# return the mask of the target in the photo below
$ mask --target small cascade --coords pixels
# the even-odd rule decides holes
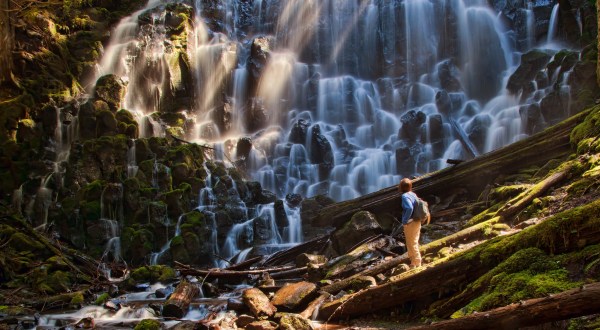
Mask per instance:
[[[52,173],[45,178],[45,179],[41,181],[41,185],[38,190],[34,198],[33,203],[33,214],[34,218],[31,218],[36,229],[40,230],[44,230],[46,228],[48,220],[48,212],[53,200],[53,189],[48,188],[48,184],[54,173]]]
[[[151,253],[149,257],[149,264],[152,265],[158,265],[161,258],[165,253],[169,251],[171,244],[172,240],[176,237],[181,235],[181,230],[180,228],[183,217],[183,215],[181,215],[178,219],[176,225],[174,234],[172,238],[168,240],[166,244],[162,247],[160,251]]]
[[[127,155],[127,174],[128,178],[132,178],[136,176],[138,171],[138,166],[136,160],[136,150],[135,141],[131,140],[130,142],[130,146]]]
[[[550,17],[548,33],[547,34],[547,38],[546,42],[549,44],[553,42],[555,37],[558,25],[559,3],[557,2],[554,6]]]
[[[101,211],[100,222],[102,223],[104,230],[104,237],[107,241],[102,258],[103,261],[121,262],[121,247],[120,232],[124,217],[123,216],[123,188],[121,184],[113,184],[108,185],[103,189],[100,202],[101,204]]]

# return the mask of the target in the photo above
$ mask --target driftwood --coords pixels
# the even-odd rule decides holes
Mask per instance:
[[[176,288],[167,301],[163,304],[162,315],[166,317],[182,318],[187,313],[189,305],[193,299],[199,296],[200,290],[196,284],[187,282],[188,281],[182,281]]]
[[[437,322],[430,325],[409,328],[413,330],[443,329],[448,330],[489,329],[515,329],[528,326],[532,326],[550,322],[588,315],[595,314],[600,310],[600,281],[579,288],[542,298],[530,299],[495,309],[470,315],[456,319]]]
[[[261,263],[262,266],[273,266],[280,265],[291,262],[295,261],[297,256],[303,253],[309,253],[315,251],[320,251],[326,244],[329,240],[329,235],[324,235],[300,244],[288,249],[276,252],[270,256]]]
[[[270,274],[271,278],[276,279],[288,279],[303,275],[307,272],[307,267],[305,266],[306,267],[293,268],[276,272],[273,272]]]
[[[241,270],[246,269],[255,264],[263,260],[263,256],[258,256],[254,257],[236,264],[232,265],[228,267],[224,268],[224,270]]]
[[[551,159],[566,157],[571,153],[570,136],[571,130],[588,115],[590,111],[584,111],[556,125],[530,137],[489,153],[480,156],[470,161],[464,162],[428,175],[417,178],[413,182],[413,190],[420,196],[427,198],[432,195],[447,195],[448,187],[462,187],[471,199],[476,199],[485,186],[495,179],[498,175],[513,173],[515,169],[537,165],[542,165]],[[397,188],[393,186],[355,199],[335,204],[323,208],[309,221],[316,226],[333,226],[338,227],[347,222],[355,212],[364,210],[379,213],[390,212],[396,214],[400,212],[400,196],[397,192]]]
[[[286,266],[262,269],[244,270],[239,271],[233,270],[216,269],[206,270],[195,269],[187,265],[175,262],[176,266],[178,266],[177,270],[183,275],[187,275],[200,276],[204,277],[208,279],[221,278],[239,278],[241,279],[246,277],[249,275],[260,275],[264,273],[276,273],[284,271],[291,270],[295,268],[294,266]]]

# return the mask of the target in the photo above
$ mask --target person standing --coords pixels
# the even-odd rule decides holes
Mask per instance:
[[[402,195],[401,199],[402,201],[402,223],[406,241],[406,246],[411,263],[410,268],[421,267],[421,257],[419,249],[419,242],[421,225],[421,221],[416,220],[414,221],[412,217],[415,204],[417,200],[417,195],[412,190],[412,180],[405,178],[400,181],[398,186],[398,190]]]

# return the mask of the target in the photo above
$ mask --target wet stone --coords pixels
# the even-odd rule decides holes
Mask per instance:
[[[236,325],[241,328],[243,328],[247,326],[249,324],[256,321],[257,320],[253,317],[249,315],[241,314],[236,320]]]
[[[275,306],[273,306],[266,295],[260,290],[256,288],[252,288],[245,291],[242,296],[242,299],[244,303],[256,317],[262,317],[266,316],[269,317],[273,315],[277,310]]]
[[[273,330],[277,329],[277,324],[274,323],[266,320],[262,320],[264,321],[256,321],[246,325],[245,329],[248,330]]]
[[[281,330],[310,330],[314,329],[312,326],[310,321],[296,314],[286,314],[281,317],[279,325]]]
[[[272,304],[279,308],[280,307],[289,310],[295,310],[302,307],[306,304],[311,301],[314,296],[317,292],[317,288],[314,283],[306,282],[298,282],[300,283],[288,284],[283,287],[276,292],[272,300]]]
[[[307,265],[308,264],[313,264],[317,265],[326,263],[328,261],[326,257],[324,255],[320,255],[308,254],[304,253],[297,256],[295,261],[297,267],[303,267]]]

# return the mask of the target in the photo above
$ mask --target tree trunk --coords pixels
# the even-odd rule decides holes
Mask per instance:
[[[13,60],[12,54],[14,46],[14,29],[11,23],[10,12],[10,0],[0,0],[0,86],[5,86],[6,84],[10,84],[14,85],[14,79],[12,74]]]
[[[434,205],[429,196],[448,195],[448,187],[459,187],[465,191],[471,199],[476,199],[487,184],[491,183],[498,175],[512,173],[518,168],[545,164],[548,160],[567,156],[571,153],[570,136],[571,130],[586,117],[589,111],[583,112],[537,134],[492,152],[483,155],[473,160],[461,163],[455,166],[418,178],[412,182],[415,193],[427,199],[433,209]],[[322,208],[310,221],[314,226],[332,226],[339,227],[348,221],[355,212],[364,210],[379,213],[389,212],[393,214],[400,214],[400,196],[397,192],[397,187],[393,186],[361,197]]]
[[[585,286],[543,298],[532,299],[491,310],[462,317],[457,319],[438,322],[430,325],[409,328],[413,330],[442,329],[446,330],[491,329],[513,329],[577,317],[598,313],[600,309],[600,281]]]
[[[164,303],[162,313],[163,317],[172,317],[180,319],[187,314],[188,308],[192,300],[198,296],[200,292],[200,290],[196,284],[190,283],[186,281],[182,281],[176,288],[175,290],[168,300]]]

